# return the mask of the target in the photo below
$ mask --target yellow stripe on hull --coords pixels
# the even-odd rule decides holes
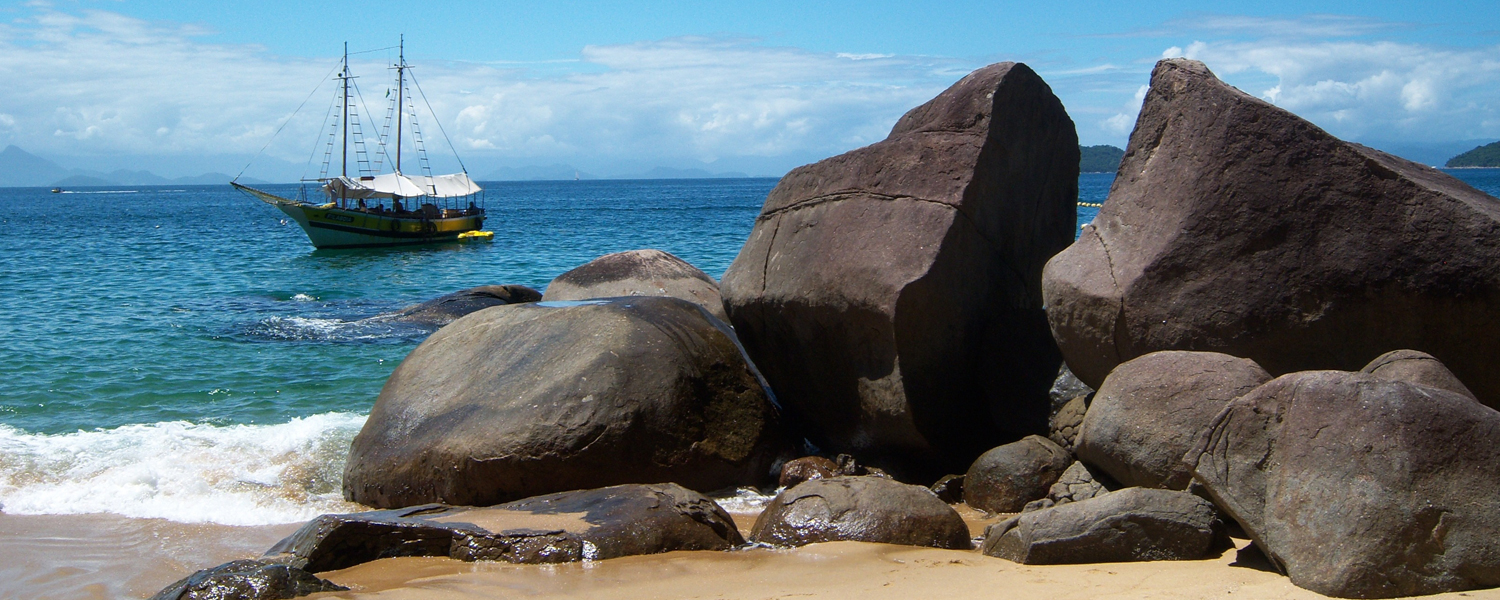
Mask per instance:
[[[299,224],[316,248],[347,248],[388,246],[456,241],[461,233],[476,231],[483,227],[483,214],[433,219],[402,217],[302,203],[236,184],[235,186],[278,208]]]

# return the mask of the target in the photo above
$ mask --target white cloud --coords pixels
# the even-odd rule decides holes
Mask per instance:
[[[1500,48],[1455,49],[1396,42],[1285,42],[1265,40],[1250,42],[1193,42],[1185,53],[1187,57],[1203,61],[1229,83],[1242,82],[1241,89],[1257,89],[1250,84],[1266,77],[1275,82],[1261,96],[1330,130],[1333,134],[1352,139],[1404,139],[1410,141],[1437,141],[1500,136],[1500,131],[1491,126],[1475,127],[1500,117]]]
[[[1118,135],[1128,135],[1131,131],[1150,86],[1140,85],[1137,89],[1131,100],[1126,106],[1124,111],[1117,113],[1101,122],[1100,127],[1106,131]]]
[[[870,54],[836,54],[769,46],[752,39],[687,37],[581,49],[581,62],[537,71],[525,66],[452,63],[419,65],[420,83],[444,127],[468,159],[474,156],[538,158],[589,156],[622,158],[829,155],[881,139],[902,112],[932,97],[967,71],[950,60]],[[271,56],[259,47],[204,43],[197,27],[147,22],[100,10],[71,14],[44,9],[5,26],[10,34],[0,38],[0,78],[22,84],[0,88],[0,104],[15,121],[6,138],[28,150],[56,154],[251,154],[261,149],[299,103],[308,102],[266,153],[299,164],[306,161],[333,98],[330,84],[310,99],[308,90],[335,66],[332,60],[312,61]],[[371,113],[384,120],[383,56],[373,53],[354,65]],[[429,150],[446,148],[437,126],[423,122]]]

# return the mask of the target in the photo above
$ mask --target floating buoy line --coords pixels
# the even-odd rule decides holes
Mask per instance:
[[[1077,202],[1077,206],[1083,207],[1098,208],[1102,208],[1104,203]]]

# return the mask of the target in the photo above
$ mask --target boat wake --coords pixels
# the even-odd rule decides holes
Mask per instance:
[[[111,513],[133,518],[157,518],[186,523],[212,523],[249,526],[303,521],[325,513],[358,511],[364,507],[342,501],[340,485],[348,448],[367,416],[347,413],[323,413],[278,424],[218,426],[175,421],[64,434],[34,434],[0,424],[0,512],[25,515]]]
[[[287,298],[243,300],[232,308],[237,312],[257,314],[256,320],[232,326],[227,333],[232,337],[247,341],[352,343],[419,343],[436,330],[433,324],[401,320],[399,305],[383,302],[339,300],[326,301],[308,293],[296,293]]]

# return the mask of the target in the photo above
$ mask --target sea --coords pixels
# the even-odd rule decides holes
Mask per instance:
[[[404,307],[461,289],[488,284],[522,284],[542,290],[553,277],[603,254],[647,247],[671,252],[718,278],[734,259],[775,179],[486,182],[487,229],[496,232],[493,241],[388,249],[314,250],[300,229],[275,209],[224,186],[78,188],[55,194],[44,188],[0,188],[0,515],[96,515],[228,526],[260,526],[301,522],[320,514],[358,509],[341,500],[340,479],[348,447],[390,372],[431,330],[381,318]],[[1448,172],[1493,195],[1500,195],[1500,169],[1463,169]],[[1081,174],[1080,202],[1103,203],[1114,175]],[[1080,206],[1079,225],[1093,220],[1098,208]],[[294,194],[296,186],[270,186],[271,190]]]

